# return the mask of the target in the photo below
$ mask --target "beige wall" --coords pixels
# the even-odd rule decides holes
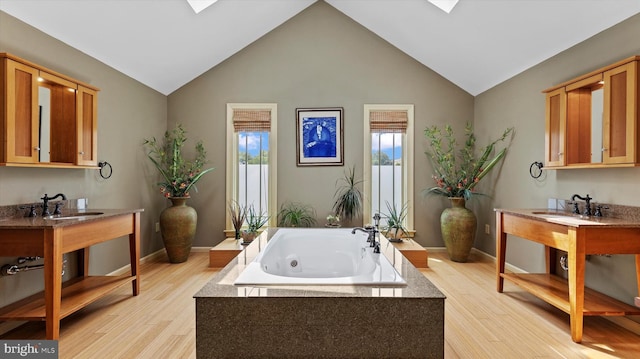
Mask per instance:
[[[315,208],[321,225],[331,210],[336,181],[346,168],[355,164],[358,174],[362,175],[363,151],[363,105],[379,103],[415,104],[415,125],[415,180],[416,196],[410,201],[415,210],[417,241],[426,246],[441,246],[438,220],[443,204],[439,198],[423,199],[419,191],[431,184],[430,171],[427,167],[423,130],[430,124],[452,122],[459,130],[473,115],[473,97],[325,3],[318,2],[254,43],[169,96],[169,127],[176,122],[182,122],[194,138],[203,140],[215,171],[201,182],[191,204],[198,210],[199,220],[196,245],[209,246],[221,241],[225,215],[225,120],[226,102],[269,102],[278,104],[278,205],[288,201],[302,202]],[[345,167],[297,167],[295,152],[295,109],[302,107],[344,107]]]
[[[144,208],[141,227],[141,247],[144,255],[162,248],[161,238],[152,229],[164,200],[159,196],[151,185],[156,181],[154,172],[148,173],[148,161],[144,156],[141,145],[145,137],[162,135],[166,128],[167,108],[166,97],[94,59],[0,11],[0,52],[7,52],[99,87],[98,104],[98,160],[109,162],[113,168],[113,176],[108,179],[102,179],[96,170],[70,169],[10,168],[0,167],[0,205],[36,202],[46,193],[50,195],[62,192],[69,198],[89,197],[89,208]],[[91,253],[91,273],[103,274],[128,264],[128,243],[125,237],[93,247]],[[20,274],[12,277],[0,277],[0,306],[28,292],[42,289],[42,272],[35,271]],[[0,265],[13,262],[15,258],[0,258]]]
[[[492,200],[484,202],[482,208],[477,212],[482,231],[478,231],[476,247],[490,254],[495,254],[495,237],[484,235],[484,223],[490,223],[495,230],[493,208],[546,208],[548,198],[570,198],[573,193],[584,195],[588,193],[597,202],[636,206],[640,205],[640,168],[606,169],[593,169],[546,171],[539,181],[529,177],[529,165],[535,161],[544,161],[545,98],[541,91],[552,86],[630,56],[640,54],[640,14],[629,19],[563,52],[507,81],[477,96],[475,100],[475,122],[480,138],[506,126],[515,126],[516,134],[511,148],[504,163]],[[610,257],[593,257],[587,264],[587,284],[628,303],[632,303],[633,296],[638,295],[633,256],[622,255]],[[542,246],[515,238],[509,241],[507,257],[508,262],[528,271],[544,271],[544,258]]]

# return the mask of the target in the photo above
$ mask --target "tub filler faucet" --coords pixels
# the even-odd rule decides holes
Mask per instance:
[[[369,225],[368,225],[363,228],[364,227],[355,227],[352,231],[351,233],[355,235],[356,231],[360,231],[368,234],[368,237],[367,242],[369,242],[371,247],[373,248],[373,252],[376,253],[380,253],[380,248],[379,244],[376,240],[376,235],[378,232],[377,228],[373,226]]]

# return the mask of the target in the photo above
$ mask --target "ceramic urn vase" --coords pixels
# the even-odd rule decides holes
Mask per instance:
[[[189,197],[169,197],[173,205],[168,207],[161,212],[160,217],[160,228],[163,242],[168,256],[171,263],[180,263],[184,262],[188,259],[192,245],[192,242],[196,232],[197,218],[197,213],[195,209],[185,204]]]
[[[457,197],[450,198],[451,203],[451,207],[444,210],[441,215],[441,229],[444,242],[449,256],[452,261],[459,262],[466,262],[468,258],[474,242],[477,225],[477,220],[475,214],[470,210],[465,207],[465,199]]]

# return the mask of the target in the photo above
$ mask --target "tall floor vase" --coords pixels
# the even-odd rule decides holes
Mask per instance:
[[[192,245],[192,242],[195,235],[197,222],[197,213],[195,209],[185,204],[189,197],[170,197],[173,206],[165,208],[160,215],[160,228],[163,241],[170,263],[183,263],[188,259]]]
[[[452,261],[459,262],[465,262],[467,261],[474,242],[477,225],[477,220],[475,214],[470,210],[465,207],[465,198],[450,197],[451,207],[444,210],[441,215],[441,229],[444,242],[449,256]]]

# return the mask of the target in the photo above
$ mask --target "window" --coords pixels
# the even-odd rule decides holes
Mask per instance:
[[[270,215],[269,225],[274,225],[276,209],[276,144],[277,104],[237,104],[229,103],[227,107],[227,168],[226,194],[227,202],[235,201],[244,207],[253,205],[256,211]],[[233,227],[228,211],[226,217],[226,228],[232,232]]]
[[[369,222],[375,213],[388,213],[386,202],[399,208],[408,203],[408,211],[405,226],[408,230],[413,230],[413,190],[413,105],[364,105],[364,112],[364,189],[365,203],[363,212],[365,224]],[[381,225],[385,225],[384,218]]]

